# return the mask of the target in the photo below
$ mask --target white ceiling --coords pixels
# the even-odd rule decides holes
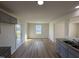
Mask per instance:
[[[64,1],[65,2],[59,1],[48,1],[46,2],[45,0],[44,5],[40,6],[38,5],[36,1],[29,1],[31,2],[27,1],[2,1],[4,2],[0,1],[0,7],[7,10],[8,11],[14,13],[16,15],[18,16],[16,17],[20,17],[19,18],[31,21],[44,21],[48,22],[55,19],[56,18],[57,18],[75,9],[74,8],[74,7],[79,4],[79,2],[75,2],[71,1],[70,2]]]

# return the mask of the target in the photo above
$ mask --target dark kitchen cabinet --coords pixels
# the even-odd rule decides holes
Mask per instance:
[[[76,48],[64,42],[64,40],[57,40],[56,43],[56,50],[59,55],[63,58],[79,58],[79,49]]]
[[[67,51],[68,48],[66,46],[59,42],[57,42],[57,47],[56,45],[57,49],[57,53],[63,58],[67,58],[68,56],[68,49]]]
[[[15,24],[17,23],[17,19],[16,18],[5,13],[1,11],[0,12],[0,23],[4,23]]]
[[[70,48],[69,49],[69,58],[79,58],[79,52],[76,51]]]
[[[11,57],[11,47],[0,47],[0,56],[4,57],[5,58],[6,57],[7,58]]]

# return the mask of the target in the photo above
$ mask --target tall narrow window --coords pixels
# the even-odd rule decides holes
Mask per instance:
[[[15,26],[16,34],[16,39],[17,37],[16,42],[16,48],[18,48],[20,43],[21,43],[21,25],[20,24],[16,24]]]
[[[42,26],[38,24],[36,24],[36,34],[41,34],[42,32]]]

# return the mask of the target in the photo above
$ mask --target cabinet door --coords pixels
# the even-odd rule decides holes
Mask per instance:
[[[79,58],[79,52],[76,51],[72,49],[69,49],[69,58]]]
[[[56,51],[59,55],[60,54],[61,48],[59,41],[58,43],[57,41],[56,47]]]
[[[68,48],[69,47],[65,46],[66,45],[60,42],[58,42],[57,47],[57,51],[59,55],[63,58],[67,58],[68,56]]]
[[[69,54],[69,58],[77,58],[74,54],[70,53]]]
[[[63,47],[62,45],[61,48],[61,57],[66,58],[68,57],[68,50]]]
[[[61,57],[65,57],[65,49],[62,47],[61,43],[58,43],[57,46],[57,52]]]
[[[68,57],[68,53],[69,51],[68,46],[66,46],[63,42],[61,45],[62,48],[61,49],[62,57],[67,58]]]

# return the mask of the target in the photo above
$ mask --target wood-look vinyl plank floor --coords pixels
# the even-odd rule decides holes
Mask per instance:
[[[28,39],[28,40],[24,42],[25,43],[21,45],[15,52],[11,57],[14,58],[58,58],[58,55],[56,53],[54,43],[53,43],[47,39]]]

